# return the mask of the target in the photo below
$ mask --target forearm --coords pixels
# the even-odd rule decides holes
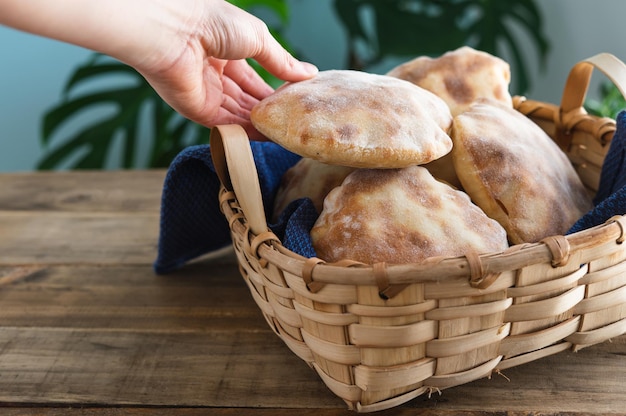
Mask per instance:
[[[24,31],[73,44],[110,55],[130,64],[142,66],[149,57],[147,51],[159,44],[166,48],[171,44],[172,36],[185,28],[183,23],[191,11],[184,9],[195,2],[157,0],[0,0],[0,23]]]

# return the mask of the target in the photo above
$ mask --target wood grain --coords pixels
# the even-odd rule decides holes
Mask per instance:
[[[97,415],[102,416],[237,416],[245,415],[250,416],[316,416],[320,415],[329,416],[353,416],[357,413],[351,411],[338,409],[326,409],[322,411],[318,409],[288,409],[236,408],[207,408],[203,407],[187,408],[178,407],[152,408],[132,407],[116,408],[110,407],[64,408],[42,408],[24,407],[22,408],[2,409],[5,416],[89,416]],[[510,416],[584,416],[586,413],[570,412],[518,412],[514,411],[502,412],[459,410],[427,409],[417,409],[398,408],[391,410],[372,413],[377,416]],[[594,416],[604,416],[615,415],[610,413],[594,413]]]
[[[250,415],[350,415],[343,402],[329,391],[314,371],[293,354],[268,327],[230,255],[213,258],[205,257],[168,276],[157,276],[152,270],[158,234],[158,209],[163,172],[118,172],[0,175],[0,415],[40,415]],[[626,359],[626,336],[576,352],[566,352],[504,371],[501,375],[420,397],[398,408],[376,413],[382,415],[564,415],[585,414],[604,415],[625,413]]]
[[[157,242],[161,191],[165,175],[164,171],[98,172],[46,172],[7,174],[0,175],[0,265],[31,264],[99,264],[148,264],[154,260]]]
[[[129,214],[102,212],[37,212],[6,211],[0,213],[0,265],[41,264],[148,264],[155,259],[157,246],[159,213],[144,212]]]
[[[164,170],[149,170],[147,171],[115,171],[45,172],[7,173],[0,175],[0,207],[2,211],[55,211],[78,212],[140,212],[145,211],[159,213],[160,201],[165,174]]]
[[[242,416],[316,416],[320,415],[329,416],[353,416],[358,413],[352,411],[337,409],[308,409],[290,408],[278,409],[246,408],[207,408],[203,407],[187,408],[178,407],[152,408],[132,407],[116,408],[110,407],[64,408],[42,408],[25,407],[21,408],[2,409],[5,416],[115,416]],[[391,410],[372,413],[377,416],[508,416],[586,416],[586,413],[572,412],[539,412],[513,411],[501,412],[461,410],[427,409],[417,409],[398,408]],[[593,413],[594,416],[604,416],[615,415],[614,413]]]

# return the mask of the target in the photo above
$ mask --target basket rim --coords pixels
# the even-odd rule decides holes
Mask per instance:
[[[576,253],[610,244],[622,244],[626,237],[626,215],[616,215],[602,224],[564,236],[559,235],[548,237],[539,242],[513,245],[500,252],[494,252],[478,255],[446,256],[429,258],[422,262],[398,264],[385,263],[369,264],[353,262],[346,266],[346,262],[329,263],[315,257],[307,258],[296,253],[283,246],[279,238],[270,231],[256,235],[250,231],[233,192],[222,188],[221,194],[222,208],[227,218],[232,218],[231,227],[232,232],[239,234],[248,246],[247,252],[272,264],[291,274],[304,277],[310,290],[312,283],[346,285],[380,285],[380,265],[390,286],[418,283],[439,283],[455,279],[468,279],[473,286],[482,289],[491,285],[504,272],[542,263],[550,264],[555,268],[564,266],[569,258]],[[586,263],[592,259],[581,258],[581,264]]]

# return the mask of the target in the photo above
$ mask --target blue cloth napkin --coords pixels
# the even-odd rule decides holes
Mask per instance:
[[[218,197],[220,184],[212,162],[209,144],[187,147],[174,160],[167,171],[162,194],[158,252],[154,267],[156,273],[163,274],[176,270],[189,261],[204,254],[223,248],[231,243],[230,233],[227,222],[220,210]],[[271,216],[274,198],[284,172],[296,163],[300,157],[271,142],[250,142],[259,178],[266,215]],[[316,256],[309,238],[309,232],[318,214],[309,199],[295,201],[283,212],[277,224],[269,224],[272,230],[290,250],[309,257]]]
[[[603,223],[615,215],[622,215],[626,214],[626,111],[621,111],[616,118],[616,131],[610,145],[609,150],[603,164],[600,181],[599,189],[594,200],[594,208],[577,221],[567,233],[577,232]]]
[[[156,273],[163,274],[176,270],[192,259],[231,244],[230,233],[227,223],[219,208],[218,193],[221,185],[214,169],[208,144],[190,147],[181,152],[172,163],[167,173],[163,189],[158,254],[154,267]],[[614,215],[626,214],[626,111],[620,113],[616,119],[617,129],[606,157],[601,175],[600,188],[594,201],[595,207],[575,223],[568,233],[576,232],[603,223]],[[311,243],[309,232],[318,215],[310,200],[305,198],[291,203],[281,214],[276,224],[270,224],[270,228],[281,240],[285,247],[306,257],[315,257],[315,252]],[[274,198],[284,172],[296,163],[300,157],[271,142],[250,142],[257,170],[266,214],[271,216]]]

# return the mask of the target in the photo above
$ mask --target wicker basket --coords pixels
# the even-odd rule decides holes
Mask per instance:
[[[257,175],[248,140],[240,125],[214,127],[211,139],[212,153],[223,187],[220,197],[221,208],[230,225],[241,272],[270,327],[297,356],[314,368],[328,388],[347,403],[350,408],[364,413],[393,407],[422,394],[470,382],[498,371],[570,349],[577,350],[626,333],[626,243],[626,216],[616,216],[605,224],[570,235],[550,237],[539,243],[516,245],[501,253],[435,259],[419,264],[387,265],[383,263],[370,266],[354,263],[327,264],[316,258],[308,259],[287,250],[267,227]],[[603,71],[625,94],[626,66],[610,54],[600,54],[574,65],[566,82],[561,106],[514,97],[514,107],[544,129],[569,156],[584,183],[592,192],[597,191],[603,160],[615,129],[615,120],[587,115],[582,106],[594,67]]]

